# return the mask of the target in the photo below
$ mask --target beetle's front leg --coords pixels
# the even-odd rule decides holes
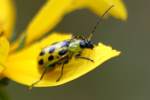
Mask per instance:
[[[93,60],[92,59],[87,57],[85,57],[80,55],[82,54],[78,54],[74,57],[86,60],[93,62],[95,61]]]

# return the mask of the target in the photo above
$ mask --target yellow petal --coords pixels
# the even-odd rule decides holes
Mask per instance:
[[[71,4],[72,0],[51,0],[47,1],[45,5],[42,8],[37,14],[31,22],[30,24],[29,22],[29,25],[26,30],[27,35],[28,33],[26,42],[27,44],[29,43],[36,39],[37,39],[42,36],[42,35],[46,33],[50,30],[55,27],[57,23],[61,20],[65,12],[65,11],[70,4]]]
[[[4,31],[4,35],[9,38],[11,37],[15,20],[15,10],[14,5],[12,0],[0,0],[0,31]]]
[[[9,47],[9,43],[6,38],[2,36],[1,38],[0,36],[0,73],[4,68],[4,64],[6,60],[7,56],[8,58]]]
[[[122,0],[110,0],[107,2],[113,2],[111,3],[115,6],[113,10],[112,8],[112,11],[110,13],[111,15],[117,18],[122,20],[126,20],[128,16],[127,10],[125,5],[124,4]]]
[[[69,7],[68,12],[70,12],[74,10],[79,9],[87,8],[91,10],[97,14],[97,15],[101,16],[110,6],[114,5],[115,7],[109,12],[110,14],[111,15],[119,19],[126,20],[127,18],[127,11],[125,6],[123,2],[121,1],[123,0],[75,0],[74,3],[73,2],[71,6],[70,4],[70,9]]]
[[[0,63],[3,63],[6,59],[8,55],[9,49],[9,43],[5,37],[0,37]]]
[[[41,49],[41,47],[44,47],[53,42],[71,38],[71,36],[69,35],[64,35],[54,34],[52,35],[51,35],[47,38],[39,42],[34,45],[30,46],[29,48],[25,48],[25,49],[15,54],[12,54],[9,58],[7,62],[8,69],[7,67],[5,71],[4,70],[4,75],[13,80],[22,84],[30,86],[32,84],[40,78],[41,74],[39,71],[37,62],[37,58]],[[115,50],[112,50],[112,48],[101,43],[100,43],[92,50],[85,50],[83,53],[83,55],[88,57],[94,60],[94,63],[85,60],[77,59],[72,59],[69,63],[65,65],[64,69],[64,73],[63,76],[59,82],[56,82],[56,80],[60,74],[60,66],[58,66],[53,70],[47,73],[44,78],[40,81],[41,82],[35,85],[38,87],[55,86],[60,85],[75,79],[85,74],[94,69],[104,62],[111,58],[119,55],[121,53]]]

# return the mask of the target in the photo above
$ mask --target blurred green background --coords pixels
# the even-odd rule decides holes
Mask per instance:
[[[149,45],[150,41],[149,36],[150,38],[150,12],[149,14],[150,5],[149,7],[150,1],[148,0],[124,0],[127,7],[129,13],[129,17],[126,22],[122,22],[113,18],[110,18],[102,23],[97,29],[96,33],[94,37],[94,41],[96,42],[100,41],[106,44],[111,45],[115,48],[122,51],[122,55],[118,57],[107,62],[102,65],[102,70],[100,67],[84,76],[69,83],[62,85],[58,87],[42,88],[35,88],[31,91],[28,91],[27,87],[18,84],[14,82],[11,82],[6,89],[8,93],[10,100],[150,100],[150,65],[149,56],[150,47]],[[90,11],[83,9],[85,10],[75,11],[70,14],[65,16],[64,18],[53,31],[69,32],[78,33],[87,33],[91,31],[91,29],[96,22],[98,17]],[[27,24],[36,13],[42,5],[47,0],[15,0],[17,8],[17,21],[16,32],[19,33],[25,28]]]

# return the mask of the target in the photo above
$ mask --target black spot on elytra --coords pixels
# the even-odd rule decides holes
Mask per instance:
[[[62,50],[60,51],[59,52],[60,57],[61,56],[66,54],[68,50]]]
[[[49,50],[49,53],[53,53],[55,50],[54,46],[53,48],[52,46]]]
[[[41,58],[38,62],[39,65],[43,65],[44,64],[44,60],[42,59]]]
[[[49,62],[50,61],[54,59],[54,57],[52,55],[48,57]]]
[[[64,41],[63,43],[62,41],[61,47],[65,47],[69,46],[69,42],[68,41]]]
[[[46,53],[43,51],[41,51],[39,55],[40,56],[42,56]]]

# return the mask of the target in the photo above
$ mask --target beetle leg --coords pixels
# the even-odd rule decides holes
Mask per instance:
[[[30,90],[38,83],[44,78],[44,76],[48,70],[50,70],[49,66],[48,68],[49,64],[43,71],[41,76],[39,80],[36,81],[32,84],[31,85],[29,88]],[[54,65],[50,65],[54,67],[50,67],[53,69],[55,66],[55,64]]]
[[[49,67],[45,68],[39,80],[36,81],[32,84],[31,85],[29,88],[30,90],[38,83],[42,80],[44,76],[48,69],[48,68]]]
[[[86,60],[93,62],[95,61],[87,57],[84,57],[79,54],[74,57]]]
[[[59,79],[61,79],[63,75],[64,65],[68,63],[68,62],[69,61],[67,57],[66,59],[62,64],[60,75],[56,81],[57,82],[61,80]]]
[[[61,80],[59,79],[61,79],[63,75],[64,63],[63,63],[61,68],[61,72],[60,75],[56,81],[57,82]]]

